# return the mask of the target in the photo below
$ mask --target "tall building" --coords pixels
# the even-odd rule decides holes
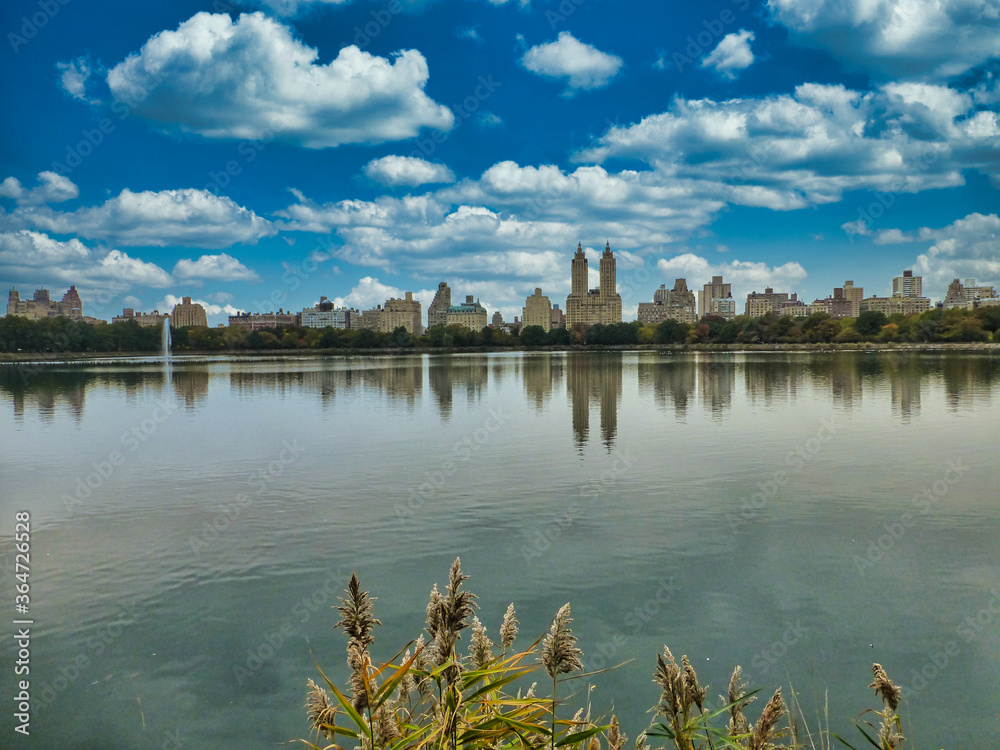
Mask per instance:
[[[669,319],[684,323],[693,324],[697,319],[695,294],[687,288],[686,279],[680,278],[676,280],[672,289],[667,289],[664,284],[654,292],[653,302],[638,303],[638,320],[645,324],[657,324]]]
[[[490,327],[495,329],[499,329],[503,327],[504,323],[502,315],[498,309],[493,315],[490,323]]]
[[[405,292],[405,299],[392,298],[387,301],[381,311],[378,322],[378,330],[385,333],[392,333],[397,327],[402,327],[412,334],[418,336],[423,334],[421,303],[413,298],[412,292]]]
[[[782,307],[791,302],[798,302],[796,293],[775,293],[771,287],[766,287],[763,293],[752,292],[748,294],[745,309],[745,315],[755,318],[763,316],[770,312],[779,313]]]
[[[37,320],[52,317],[66,317],[76,320],[82,320],[82,302],[74,284],[65,294],[59,303],[51,301],[48,289],[42,288],[36,290],[32,298],[27,300],[21,300],[19,293],[16,289],[10,289],[7,308],[7,315],[24,317]]]
[[[968,307],[968,301],[965,294],[965,287],[956,277],[949,285],[943,303],[944,308],[961,307]]]
[[[552,327],[552,306],[548,297],[541,294],[541,288],[536,288],[533,295],[528,296],[523,310],[523,324],[525,327],[530,326],[541,326],[547,333]]]
[[[571,292],[566,301],[566,327],[572,327],[577,324],[610,324],[622,322],[622,300],[616,289],[616,262],[608,242],[600,260],[599,277],[599,288],[588,290],[588,262],[581,245],[579,244],[571,263]]]
[[[892,297],[914,298],[922,298],[922,276],[914,276],[912,270],[904,270],[902,276],[894,277],[893,282]]]
[[[460,325],[474,331],[480,331],[487,326],[487,310],[471,295],[467,295],[465,303],[449,306],[444,315],[445,325]]]
[[[299,316],[302,327],[311,328],[322,328],[331,327],[341,329],[351,328],[352,311],[346,308],[336,308],[333,303],[326,296],[321,296],[318,305],[310,308],[304,308]]]
[[[446,325],[445,318],[448,308],[451,307],[451,290],[446,282],[440,282],[434,298],[428,308],[428,328],[441,325]]]
[[[182,302],[174,306],[171,316],[171,325],[176,328],[189,327],[208,327],[207,318],[205,309],[201,304],[193,303],[191,297],[182,297]]]
[[[964,292],[967,302],[974,303],[986,299],[993,299],[998,296],[994,286],[977,285],[976,279],[966,279],[964,285]]]
[[[724,283],[722,276],[713,276],[711,283],[706,283],[703,288],[698,294],[698,314],[702,317],[710,314],[726,318],[732,318],[736,316],[736,301],[732,298],[731,283]]]
[[[550,330],[556,328],[566,328],[566,317],[564,312],[560,309],[558,304],[553,304],[550,314]]]
[[[849,317],[856,318],[860,312],[860,304],[863,298],[863,287],[855,287],[852,280],[847,280],[842,288],[834,288],[830,314],[833,317]]]

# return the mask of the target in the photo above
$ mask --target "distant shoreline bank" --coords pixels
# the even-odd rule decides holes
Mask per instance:
[[[284,358],[365,357],[435,354],[442,355],[496,353],[582,352],[630,351],[682,353],[811,352],[857,351],[864,352],[975,352],[1000,353],[1000,342],[952,342],[904,343],[860,342],[849,343],[691,344],[657,344],[515,347],[397,347],[362,349],[268,349],[261,350],[205,351],[193,350],[170,354],[172,361],[182,361],[193,358],[206,359]],[[155,361],[163,356],[154,352],[92,352],[14,353],[0,353],[0,364],[35,363],[83,363],[96,360],[134,360]]]

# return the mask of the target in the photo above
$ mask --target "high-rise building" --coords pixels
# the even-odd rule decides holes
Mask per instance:
[[[553,304],[550,313],[550,330],[556,328],[566,328],[566,320],[565,313],[559,308],[558,304]]]
[[[82,320],[82,302],[74,284],[65,294],[61,301],[57,303],[52,301],[48,290],[44,288],[37,289],[30,300],[21,300],[19,293],[16,289],[10,289],[7,308],[7,315],[24,317],[37,320],[52,317],[66,317],[76,320]]]
[[[977,285],[976,279],[966,279],[964,285],[964,292],[966,300],[971,303],[975,303],[982,300],[997,298],[997,292],[993,286]]]
[[[451,290],[446,282],[440,282],[434,298],[428,308],[428,328],[441,325],[446,325],[445,319],[448,308],[451,307]]]
[[[579,244],[571,263],[571,292],[566,301],[566,327],[572,327],[577,324],[610,324],[622,322],[622,300],[616,289],[616,262],[608,242],[600,260],[599,277],[599,288],[588,290],[588,262],[581,245]]]
[[[480,331],[487,326],[487,310],[471,295],[467,295],[465,303],[450,306],[445,313],[445,325],[460,325],[474,331]]]
[[[498,309],[493,315],[490,323],[490,327],[496,329],[500,329],[503,327],[504,323],[502,315]]]
[[[547,333],[552,327],[552,306],[548,297],[541,294],[541,288],[536,288],[533,295],[528,296],[523,310],[523,324],[525,327],[530,326],[541,326]]]
[[[208,327],[207,318],[205,309],[201,304],[193,303],[191,297],[182,297],[182,302],[174,306],[171,316],[171,325],[176,328],[189,327]]]
[[[766,287],[763,293],[752,292],[748,294],[745,309],[745,315],[755,318],[763,316],[770,312],[779,313],[782,307],[790,302],[798,302],[796,293],[775,293],[771,287]]]
[[[405,292],[405,299],[392,298],[386,301],[378,320],[378,330],[385,333],[391,333],[399,327],[403,327],[412,334],[418,336],[423,334],[421,303],[413,298],[412,292]]]
[[[725,318],[732,318],[736,316],[736,301],[732,298],[731,283],[724,283],[722,275],[712,277],[711,283],[706,283],[703,288],[698,294],[698,314],[702,317],[709,315],[715,315]]]
[[[693,324],[697,319],[695,294],[687,288],[686,279],[680,278],[676,280],[672,289],[667,289],[664,284],[654,292],[653,302],[639,303],[637,317],[640,322],[646,324],[657,324],[669,319],[684,323]]]
[[[310,308],[304,308],[299,316],[301,326],[308,328],[322,328],[331,327],[341,329],[347,329],[351,328],[352,311],[346,308],[335,308],[334,303],[325,296],[321,296],[318,305]]]
[[[969,307],[967,298],[965,294],[965,287],[956,277],[949,285],[943,303],[944,308],[961,307]]]
[[[914,298],[922,298],[922,276],[914,276],[912,270],[904,270],[902,276],[894,277],[893,282],[892,297]]]

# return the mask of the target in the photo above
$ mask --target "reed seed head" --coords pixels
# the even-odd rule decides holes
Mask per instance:
[[[333,739],[335,735],[333,731],[327,727],[335,724],[336,708],[330,704],[328,694],[310,678],[307,683],[309,689],[305,705],[310,728],[325,735],[329,739]]]
[[[582,651],[575,646],[577,640],[568,625],[572,622],[570,615],[570,604],[566,603],[559,609],[547,635],[542,643],[540,659],[550,677],[554,679],[560,674],[565,674],[584,668],[581,659]]]
[[[874,682],[869,685],[869,688],[874,688],[876,695],[880,696],[886,706],[890,711],[895,712],[898,708],[901,697],[901,688],[893,683],[890,679],[882,666],[878,663],[873,663]]]
[[[754,728],[748,743],[748,750],[766,750],[773,747],[772,740],[778,737],[776,729],[778,723],[786,711],[786,707],[781,695],[781,691],[779,687],[765,706],[759,719]]]
[[[626,734],[621,731],[617,717],[612,715],[607,735],[609,750],[622,750],[626,744],[628,739]]]
[[[500,635],[502,647],[506,650],[512,646],[517,635],[519,622],[517,621],[513,602],[508,607],[504,616],[500,630]]]
[[[704,710],[704,703],[707,693],[707,687],[704,688],[699,685],[696,673],[689,661],[687,656],[683,654],[682,659],[684,678],[685,695],[698,707],[700,712]]]
[[[492,647],[494,643],[487,637],[486,629],[477,617],[473,617],[472,632],[472,636],[470,642],[469,652],[470,658],[475,669],[480,670],[485,669],[493,659]]]
[[[366,650],[374,641],[372,633],[375,625],[381,625],[380,621],[373,617],[373,603],[376,599],[368,596],[368,592],[362,591],[356,574],[352,574],[347,591],[348,596],[339,598],[341,605],[334,608],[341,613],[341,618],[334,627],[343,627],[350,640],[357,643],[362,650]]]

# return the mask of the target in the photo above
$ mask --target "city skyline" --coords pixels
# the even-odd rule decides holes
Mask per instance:
[[[556,303],[570,294],[566,254],[583,240],[593,289],[604,243],[614,247],[623,320],[632,320],[658,287],[686,277],[694,290],[715,276],[724,276],[736,300],[771,287],[812,301],[851,278],[870,295],[889,296],[901,268],[923,276],[925,296],[941,302],[953,278],[1000,284],[998,21],[953,1],[907,7],[883,0],[865,10],[824,2],[730,0],[650,7],[636,3],[448,0],[185,2],[163,7],[53,5],[54,13],[20,0],[0,10],[12,74],[1,85],[9,103],[0,153],[0,284],[21,289],[77,287],[85,308],[106,320],[125,308],[169,310],[186,295],[205,306],[211,326],[240,311],[300,310],[329,295],[334,303],[364,310],[411,291],[426,311],[442,278],[511,321],[537,287]],[[255,90],[244,85],[245,71],[267,84]]]

